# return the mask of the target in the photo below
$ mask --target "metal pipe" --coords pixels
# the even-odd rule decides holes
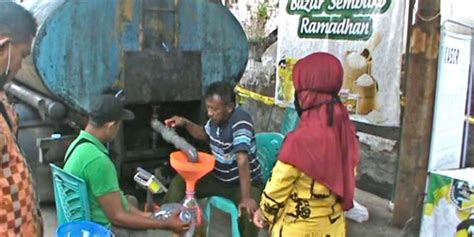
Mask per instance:
[[[54,120],[60,120],[64,118],[66,114],[66,109],[63,104],[50,99],[36,92],[18,84],[11,82],[4,85],[4,90],[10,93],[22,101],[38,110],[42,118],[44,119],[46,115]]]
[[[152,119],[151,123],[151,127],[157,132],[160,133],[163,139],[172,144],[178,149],[179,149],[188,155],[188,160],[191,162],[198,162],[198,154],[196,149],[191,145],[183,138],[181,137],[172,129],[165,127],[165,125],[157,119]]]
[[[405,70],[406,74],[406,83],[404,87],[406,99],[406,103],[403,109],[403,114],[398,155],[398,166],[394,200],[393,223],[398,227],[414,226],[413,230],[418,234],[421,221],[424,196],[427,178],[427,171],[429,156],[432,127],[432,121],[434,108],[435,88],[437,77],[439,51],[440,23],[440,0],[417,0],[417,10],[410,9],[416,20],[414,24],[409,22],[409,33],[407,43],[409,47]],[[415,0],[410,0],[410,6],[414,6]]]

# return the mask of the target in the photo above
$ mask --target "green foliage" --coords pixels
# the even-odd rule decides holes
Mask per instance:
[[[260,3],[257,9],[257,14],[259,18],[267,19],[269,16],[269,4],[267,3]]]

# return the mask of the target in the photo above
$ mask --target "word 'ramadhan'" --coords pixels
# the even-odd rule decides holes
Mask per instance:
[[[348,39],[357,39],[361,40],[370,38],[372,31],[372,23],[370,18],[340,18],[335,20],[330,18],[314,18],[303,16],[300,19],[299,31],[298,32],[299,36],[303,38],[326,38],[326,36],[331,38]]]

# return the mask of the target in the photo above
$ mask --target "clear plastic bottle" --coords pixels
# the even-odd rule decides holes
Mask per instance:
[[[184,223],[188,223],[193,220],[192,219],[192,215],[187,209],[183,208],[182,204],[176,203],[166,203],[168,204],[163,204],[160,208],[160,210],[154,213],[153,216],[155,219],[162,220],[167,219],[174,215],[174,214],[179,212],[179,219]]]
[[[182,204],[183,211],[185,211],[189,212],[191,218],[190,227],[189,231],[186,232],[184,236],[187,237],[191,237],[195,234],[196,228],[201,226],[203,221],[203,218],[202,211],[195,197],[195,193],[193,192],[186,192],[186,196]]]
[[[153,213],[153,216],[155,219],[162,220],[170,218],[172,215],[180,211],[182,205],[178,203],[166,203],[168,204],[163,204],[157,212]]]

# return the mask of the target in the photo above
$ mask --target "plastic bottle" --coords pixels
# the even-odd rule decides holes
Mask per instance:
[[[154,213],[153,216],[155,219],[162,220],[168,219],[174,215],[179,212],[179,219],[184,223],[188,223],[193,220],[192,219],[192,213],[187,210],[183,208],[182,204],[176,203],[166,203],[168,204],[164,204],[161,206],[159,211]]]
[[[187,237],[192,237],[196,231],[196,227],[198,227],[202,225],[202,219],[203,217],[201,209],[195,197],[194,192],[186,192],[186,196],[183,202],[182,207],[183,209],[188,211],[190,214],[191,219],[190,228],[185,234],[184,236]]]

